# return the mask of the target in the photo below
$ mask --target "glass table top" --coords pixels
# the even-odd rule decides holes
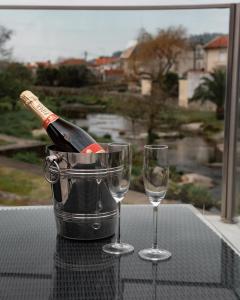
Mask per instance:
[[[186,206],[176,205],[160,205],[159,210],[158,246],[170,251],[173,255],[170,260],[156,264],[141,260],[138,256],[138,250],[151,246],[152,240],[152,206],[122,206],[122,240],[131,243],[135,248],[134,253],[127,256],[113,257],[102,252],[102,246],[111,240],[111,238],[103,240],[88,242],[69,240],[56,236],[56,232],[53,212],[51,207],[0,210],[0,299],[22,300],[36,299],[97,299],[125,299],[169,299],[196,299],[227,300],[240,299],[240,258],[223,240],[195,215],[192,209]]]

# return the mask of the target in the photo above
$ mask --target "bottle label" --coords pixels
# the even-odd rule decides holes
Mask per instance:
[[[53,113],[49,115],[43,122],[42,126],[43,126],[46,130],[48,126],[59,118],[60,117]]]
[[[105,152],[103,148],[98,144],[96,143],[92,143],[94,144],[91,144],[84,148],[81,152],[82,153],[103,153]]]

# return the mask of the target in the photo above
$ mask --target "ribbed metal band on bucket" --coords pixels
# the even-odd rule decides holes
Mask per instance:
[[[71,213],[58,209],[55,206],[55,212],[56,216],[61,218],[65,221],[69,220],[74,221],[74,220],[77,221],[82,222],[80,221],[86,222],[87,220],[91,221],[108,218],[111,218],[117,214],[117,210],[109,211],[111,212],[99,213],[87,214]]]
[[[59,172],[60,176],[66,177],[64,176],[77,177],[84,177],[88,176],[93,178],[98,177],[103,177],[107,176],[107,174],[111,173],[115,173],[122,172],[123,168],[123,166],[119,166],[114,168],[98,169],[60,169],[60,173],[57,168],[53,166],[52,165],[49,169],[49,171],[53,174]]]

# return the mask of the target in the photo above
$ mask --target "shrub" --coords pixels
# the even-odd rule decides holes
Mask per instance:
[[[143,176],[141,174],[140,176],[134,177],[131,179],[130,185],[130,189],[133,190],[144,193],[145,192],[143,180]]]
[[[18,136],[16,137],[32,138],[32,134],[31,132],[32,130],[40,127],[41,125],[40,121],[33,114],[26,110],[26,109],[23,108],[18,111],[13,111],[9,112],[1,113],[1,120],[0,133],[3,133],[9,135]]]
[[[191,183],[182,185],[172,181],[170,181],[167,193],[166,198],[176,200],[181,200],[182,202],[194,205],[195,207],[202,208],[205,206],[205,209],[209,209],[214,206],[218,205],[214,203],[213,198],[208,189],[204,187],[196,185]]]
[[[105,136],[99,137],[92,133],[90,133],[91,137],[95,139],[98,143],[107,143],[112,142],[112,139],[110,135],[108,134],[103,135]]]
[[[166,198],[172,200],[179,200],[180,198],[181,192],[181,188],[182,186],[177,183],[173,181],[170,181],[168,186],[167,195],[166,193]]]
[[[176,166],[170,166],[169,169],[169,176],[170,180],[177,182],[179,182],[181,179],[181,175],[182,177],[183,173],[182,171],[178,171]]]
[[[0,112],[7,112],[11,111],[12,107],[11,101],[13,101],[8,97],[7,96],[0,99]]]
[[[186,185],[182,185],[180,196],[182,201],[188,203],[190,203],[197,207],[202,208],[203,208],[204,205],[206,209],[210,209],[214,204],[213,199],[208,189],[207,188],[192,184],[184,184]]]

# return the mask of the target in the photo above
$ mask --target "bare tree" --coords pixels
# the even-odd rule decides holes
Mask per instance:
[[[159,114],[159,110],[163,108],[164,104],[171,95],[171,88],[165,86],[166,76],[178,62],[180,55],[185,51],[189,49],[189,45],[186,30],[181,26],[176,27],[170,27],[166,29],[159,29],[156,35],[152,35],[142,28],[139,33],[135,49],[129,59],[129,65],[131,76],[138,80],[142,74],[146,73],[150,75],[152,79],[152,91],[150,96],[145,96],[144,100],[146,104],[143,106],[144,110],[142,115],[144,115],[146,119],[146,123],[148,134],[148,142],[153,142],[154,138],[153,132],[156,127],[157,119]]]
[[[13,32],[12,31],[12,30],[7,29],[3,26],[0,25],[0,58],[4,58],[8,57],[11,53],[12,50],[8,48],[4,47],[6,46],[6,42],[11,38]]]
[[[134,71],[135,75],[138,76],[143,72],[146,72],[152,75],[153,80],[160,82],[163,76],[169,72],[173,66],[177,64],[179,57],[183,51],[187,50],[189,46],[186,31],[182,26],[177,27],[170,27],[166,29],[162,29],[158,30],[158,33],[154,36],[147,32],[143,29],[141,29],[138,38],[138,42],[134,52],[133,53],[130,58],[130,66]]]

